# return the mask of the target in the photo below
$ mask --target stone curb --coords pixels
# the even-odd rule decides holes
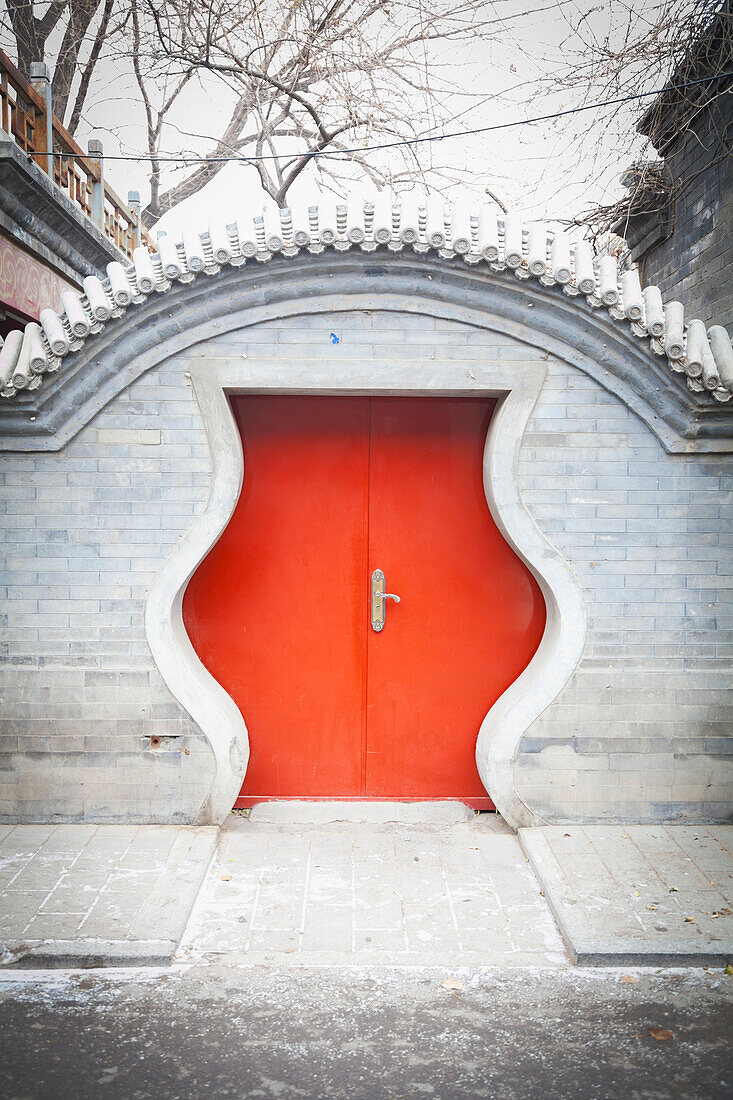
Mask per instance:
[[[185,933],[193,909],[218,849],[218,827],[201,828],[160,826],[142,827],[130,826],[130,833],[140,833],[140,847],[132,851],[138,860],[146,858],[147,844],[159,829],[168,835],[172,828],[176,835],[166,857],[165,867],[160,870],[152,886],[136,887],[134,871],[122,898],[111,916],[102,918],[95,929],[79,927],[77,935],[64,924],[64,913],[49,914],[44,935],[21,935],[28,915],[12,931],[12,898],[8,910],[11,932],[0,944],[0,971],[40,969],[170,966]],[[113,827],[107,842],[113,843],[116,834]],[[44,883],[47,890],[54,883],[52,876]],[[120,859],[126,852],[123,844],[118,852]],[[66,877],[73,881],[73,869]]]
[[[668,941],[664,949],[651,944],[640,944],[638,939],[609,938],[589,933],[586,919],[578,907],[577,899],[564,880],[560,866],[547,841],[540,829],[524,828],[518,834],[521,847],[542,888],[547,902],[573,962],[578,966],[597,967],[623,966],[724,967],[733,959],[733,943],[719,949],[702,942],[699,950],[691,949],[689,943],[681,943],[676,947]]]
[[[169,966],[180,942],[176,940],[148,941],[65,941],[58,941],[33,943],[6,942],[2,945],[4,956],[13,955],[12,961],[0,963],[0,970],[5,971],[35,969],[73,969],[150,966]]]

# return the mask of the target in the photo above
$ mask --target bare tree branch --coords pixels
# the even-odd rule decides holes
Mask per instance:
[[[75,134],[80,121],[85,102],[88,94],[91,81],[103,47],[106,40],[115,0],[105,0],[100,22],[95,35],[90,55],[82,70],[80,83],[74,101],[68,124],[69,133]]]

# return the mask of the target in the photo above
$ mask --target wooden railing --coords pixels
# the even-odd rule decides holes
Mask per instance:
[[[140,221],[139,202],[124,202],[104,179],[101,144],[90,142],[90,152],[85,153],[53,113],[50,85],[44,66],[38,66],[42,71],[32,82],[25,78],[5,53],[0,49],[0,128],[48,174],[73,203],[102,230],[121,252],[129,257],[140,242],[152,250],[155,246]]]

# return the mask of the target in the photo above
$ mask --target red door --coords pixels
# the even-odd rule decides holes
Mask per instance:
[[[466,398],[348,398],[244,396],[232,399],[243,440],[245,469],[242,494],[229,526],[190,582],[183,602],[184,622],[202,662],[237,702],[247,723],[252,753],[239,805],[272,798],[458,799],[482,808],[490,806],[473,760],[478,729],[488,709],[525,667],[539,644],[545,621],[544,603],[533,577],[502,538],[488,511],[482,483],[482,452],[494,401]],[[378,568],[384,571],[387,591],[400,595],[400,604],[386,601],[384,630],[375,633],[371,624],[371,575]]]

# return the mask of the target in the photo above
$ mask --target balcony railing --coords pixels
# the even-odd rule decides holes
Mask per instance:
[[[4,52],[0,49],[0,128],[45,171],[83,214],[96,224],[121,252],[130,257],[134,248],[141,243],[153,250],[153,243],[140,221],[139,198],[131,192],[126,204],[104,179],[101,143],[91,141],[88,153],[84,152],[53,113],[50,83],[45,65],[31,66],[32,81],[27,80]]]

